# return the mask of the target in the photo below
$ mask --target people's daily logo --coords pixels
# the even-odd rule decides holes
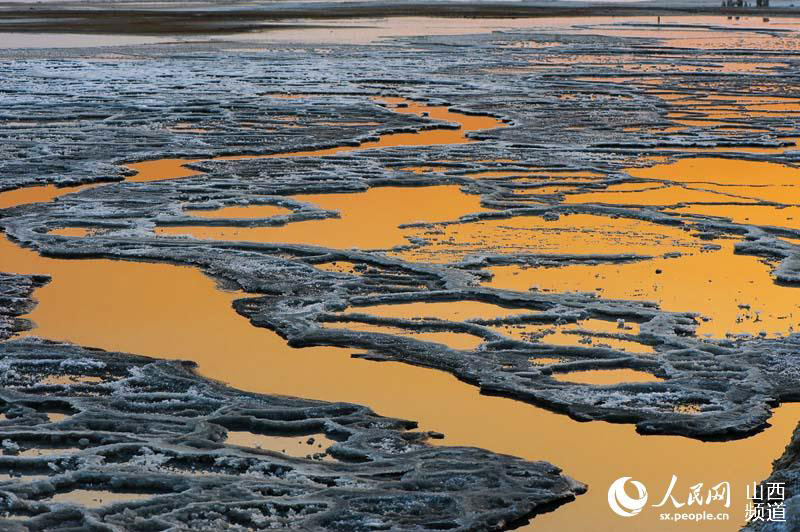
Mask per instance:
[[[624,517],[631,517],[639,514],[646,503],[648,498],[646,487],[640,482],[631,479],[631,477],[621,477],[612,483],[608,491],[608,503],[611,509],[618,515]],[[630,497],[625,490],[625,485],[629,482],[637,492],[637,497]]]

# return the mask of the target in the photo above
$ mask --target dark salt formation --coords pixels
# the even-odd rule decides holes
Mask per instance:
[[[268,64],[253,57],[249,67],[239,61],[215,60],[214,70],[207,69],[208,56],[149,59],[145,56],[159,50],[137,50],[145,54],[132,69],[122,68],[120,62],[70,61],[47,63],[16,61],[1,66],[0,89],[6,96],[0,116],[0,176],[0,190],[52,183],[62,186],[88,182],[121,180],[128,172],[119,164],[136,160],[175,156],[204,157],[226,153],[265,153],[334,145],[369,137],[377,129],[398,131],[424,125],[419,118],[363,105],[363,89],[346,89],[334,100],[315,98],[310,106],[298,106],[298,100],[270,97],[296,91],[290,72],[298,68],[295,51],[277,51]]]
[[[0,273],[0,340],[5,340],[11,337],[14,333],[29,329],[32,323],[21,317],[31,311],[35,304],[31,297],[34,290],[48,282],[49,278],[43,275],[35,276]]]
[[[766,484],[771,483],[783,483],[785,488],[785,522],[775,521],[776,522],[755,521],[748,524],[744,530],[763,532],[789,532],[800,528],[800,430],[796,430],[783,455],[773,463],[773,472],[762,484],[766,493]],[[759,346],[768,357],[768,362],[772,364],[770,370],[777,375],[786,375],[788,379],[797,375],[800,370],[798,358],[800,351],[800,339],[795,337],[784,342],[776,342],[767,340],[759,342]],[[765,504],[773,501],[761,500]]]
[[[2,521],[4,530],[59,530],[123,528],[127,530],[162,530],[178,528],[246,530],[276,528],[349,530],[442,528],[464,530],[499,529],[571,500],[585,489],[545,462],[532,463],[474,448],[432,446],[426,443],[430,433],[411,432],[414,422],[380,417],[364,406],[243,393],[194,375],[191,363],[170,362],[33,339],[0,343],[1,408],[0,507],[8,518]],[[307,439],[309,434],[322,433],[337,442],[325,450],[310,446],[310,456],[298,459],[278,452],[226,444],[228,430]],[[68,503],[57,497],[87,490],[101,497],[114,493],[116,502],[92,509],[79,497]]]

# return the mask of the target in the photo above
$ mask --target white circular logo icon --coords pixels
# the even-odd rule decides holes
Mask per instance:
[[[646,504],[648,497],[647,491],[645,487],[642,483],[635,480],[631,480],[631,477],[621,477],[612,483],[608,491],[608,503],[611,509],[618,515],[624,517],[631,517],[637,515]],[[625,490],[625,485],[629,480],[636,489],[638,493],[637,498],[633,498],[628,495]]]

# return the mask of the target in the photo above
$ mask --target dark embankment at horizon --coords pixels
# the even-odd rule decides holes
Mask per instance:
[[[395,3],[346,3],[280,4],[221,7],[217,4],[187,7],[168,7],[137,9],[117,4],[79,6],[73,3],[13,4],[0,4],[0,32],[45,32],[150,35],[215,33],[224,34],[270,29],[271,24],[280,29],[309,27],[309,24],[289,24],[288,21],[332,21],[346,19],[396,17],[505,18],[617,16],[676,16],[685,15],[764,16],[797,15],[800,9],[788,8],[721,8],[715,5],[689,6],[657,6],[650,4],[567,5],[559,2],[551,6],[539,4],[513,4],[494,2],[475,3],[463,1],[446,3],[413,2]]]

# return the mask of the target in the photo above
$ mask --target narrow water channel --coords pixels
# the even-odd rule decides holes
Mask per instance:
[[[38,326],[27,334],[84,345],[174,359],[190,359],[198,362],[200,373],[244,390],[292,395],[330,401],[347,401],[368,405],[380,414],[417,420],[422,429],[444,432],[443,444],[475,446],[532,460],[547,460],[564,468],[566,473],[590,485],[590,492],[556,511],[536,518],[530,526],[534,529],[614,531],[624,524],[607,508],[606,491],[611,482],[621,476],[634,476],[659,494],[664,492],[673,474],[679,477],[677,488],[688,494],[689,486],[702,481],[707,487],[722,481],[732,482],[732,523],[704,523],[704,530],[736,530],[744,516],[744,485],[768,476],[771,460],[780,455],[800,417],[800,405],[788,404],[776,409],[769,429],[746,440],[712,444],[674,436],[638,436],[632,426],[601,422],[581,423],[518,401],[480,395],[477,389],[443,372],[391,362],[378,363],[350,357],[352,350],[326,347],[291,349],[274,332],[255,328],[231,309],[231,301],[246,294],[220,290],[210,278],[191,268],[172,265],[102,260],[65,260],[44,258],[5,239],[0,240],[0,271],[52,274],[54,280],[35,294],[40,303],[29,316]],[[138,180],[184,176],[180,161],[159,161],[134,165]],[[682,530],[680,526],[658,520],[656,510],[636,517],[641,530]],[[26,202],[26,194],[17,192],[15,202]],[[450,112],[449,121],[465,116]],[[463,129],[455,139],[464,142]],[[499,314],[509,314],[509,309],[498,309]]]

